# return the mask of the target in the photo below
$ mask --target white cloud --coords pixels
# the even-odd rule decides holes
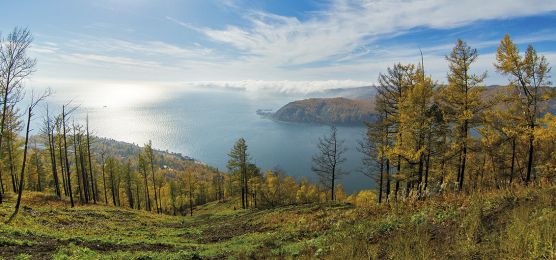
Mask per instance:
[[[242,90],[249,91],[268,91],[286,94],[304,94],[323,91],[323,90],[339,88],[351,88],[372,85],[372,82],[349,80],[323,80],[303,81],[281,80],[274,81],[264,80],[242,80],[238,81],[198,81],[184,82],[183,86],[190,88],[196,88],[200,87],[207,88],[221,88]]]
[[[378,74],[396,62],[409,63],[419,63],[418,46],[424,51],[427,72],[440,82],[445,79],[447,68],[444,56],[454,45],[443,42],[426,46],[419,46],[412,42],[392,43],[388,46],[381,46],[375,43],[382,39],[395,37],[418,28],[452,28],[487,19],[503,19],[537,14],[556,10],[556,1],[535,0],[527,1],[488,1],[470,0],[464,1],[414,0],[330,0],[321,11],[309,13],[303,19],[278,15],[258,10],[241,10],[248,26],[226,25],[222,28],[196,27],[167,15],[166,20],[195,31],[212,42],[193,42],[183,45],[156,40],[133,40],[91,36],[78,34],[58,39],[48,39],[32,46],[32,55],[38,58],[39,66],[35,83],[45,85],[58,83],[40,82],[40,79],[66,79],[79,81],[71,86],[93,87],[98,84],[108,86],[108,83],[89,79],[99,79],[129,86],[129,82],[139,85],[158,86],[171,82],[174,86],[197,87],[221,87],[228,88],[273,90],[283,93],[304,93],[339,87],[354,87],[371,84],[376,81]],[[495,72],[492,64],[495,60],[492,53],[482,53],[474,68],[478,71],[489,70],[488,84],[505,83],[506,79]],[[553,31],[532,31],[514,39],[518,44],[545,41],[556,41]],[[498,45],[497,41],[468,42],[472,46],[478,48],[492,47]],[[547,56],[549,62],[556,63],[556,53],[541,53]],[[224,4],[240,9],[232,0]]]
[[[278,66],[296,65],[337,59],[344,60],[360,57],[352,54],[379,37],[402,33],[417,27],[440,28],[452,28],[469,24],[480,20],[503,19],[538,14],[556,10],[556,1],[551,0],[509,1],[501,0],[495,1],[473,0],[460,1],[442,0],[333,0],[326,10],[314,13],[306,20],[302,21],[295,17],[282,16],[260,11],[247,11],[243,18],[250,22],[250,27],[227,26],[225,29],[195,28],[214,41],[230,45],[245,53],[253,61],[261,61]],[[194,27],[170,17],[168,19],[188,28]]]

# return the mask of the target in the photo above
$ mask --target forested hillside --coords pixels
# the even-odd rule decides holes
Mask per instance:
[[[348,125],[363,124],[363,122],[375,120],[374,104],[368,100],[355,100],[344,98],[312,98],[293,102],[282,107],[273,114],[271,118],[281,121],[289,122],[312,123]]]

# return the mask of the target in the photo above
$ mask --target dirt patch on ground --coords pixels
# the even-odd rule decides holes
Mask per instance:
[[[200,239],[199,238],[199,242],[204,243],[211,243],[224,241],[242,235],[251,233],[264,232],[272,230],[259,224],[254,224],[245,222],[235,223],[225,224],[208,228],[204,230]]]
[[[118,244],[101,243],[87,242],[80,243],[74,243],[77,245],[84,246],[96,251],[155,251],[174,251],[175,248],[173,246],[159,243],[153,244],[139,243],[141,244],[124,244],[126,245]]]
[[[5,259],[12,259],[16,256],[23,253],[31,255],[33,259],[50,259],[52,254],[56,252],[59,247],[66,246],[72,243],[79,246],[86,247],[92,250],[105,252],[112,251],[175,251],[182,248],[176,248],[173,246],[159,243],[155,244],[140,243],[138,244],[112,244],[103,242],[83,241],[74,239],[64,240],[59,240],[54,238],[35,236],[19,235],[21,236],[10,236],[10,238],[27,241],[31,241],[33,243],[25,243],[20,245],[7,243],[8,244],[0,244],[0,258]]]
[[[40,237],[34,237],[31,239],[23,237],[17,237],[17,239],[21,239],[28,240],[33,242],[33,244],[16,245],[12,244],[4,244],[0,245],[0,256],[3,259],[12,259],[16,256],[23,253],[31,255],[33,259],[50,259],[51,254],[54,253],[60,244],[56,240]]]

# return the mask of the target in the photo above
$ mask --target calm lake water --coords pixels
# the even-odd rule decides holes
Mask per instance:
[[[181,153],[226,171],[227,154],[237,139],[241,137],[246,139],[252,161],[264,170],[279,166],[289,174],[297,178],[304,176],[313,181],[317,180],[311,169],[311,158],[317,151],[318,138],[329,132],[329,126],[319,125],[277,122],[269,119],[263,118],[256,114],[256,109],[269,109],[276,110],[287,103],[308,96],[255,93],[251,91],[228,90],[189,90],[171,94],[155,102],[146,102],[148,105],[108,106],[98,105],[87,108],[90,120],[90,125],[96,135],[142,145],[152,139],[154,148]],[[371,180],[359,172],[361,165],[361,155],[356,149],[358,140],[362,139],[365,129],[362,125],[351,127],[338,127],[339,136],[345,140],[347,161],[342,169],[351,173],[341,179],[348,192],[373,187]]]

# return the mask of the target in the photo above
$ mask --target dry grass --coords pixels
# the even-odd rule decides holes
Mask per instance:
[[[79,206],[71,210],[67,201],[58,201],[52,196],[39,193],[29,193],[24,196],[22,212],[11,225],[0,224],[0,256],[9,259],[19,257],[70,259],[108,258],[113,259],[141,258],[146,259],[243,258],[410,259],[444,259],[448,258],[497,259],[554,259],[556,244],[556,187],[532,188],[516,187],[513,191],[500,190],[468,195],[450,194],[421,201],[410,201],[380,205],[368,205],[356,208],[348,204],[322,205],[313,204],[292,206],[263,210],[233,210],[234,201],[213,203],[199,209],[193,217],[164,216],[140,211],[121,209],[100,205]],[[0,206],[0,217],[5,219],[13,209],[13,197]]]

